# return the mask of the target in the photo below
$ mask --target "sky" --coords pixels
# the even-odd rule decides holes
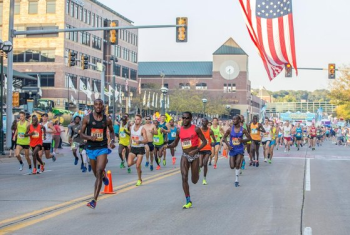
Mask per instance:
[[[139,29],[139,61],[212,61],[212,53],[218,48],[231,36],[249,56],[249,78],[252,83],[252,88],[258,88],[262,86],[269,90],[275,91],[280,90],[302,90],[329,89],[330,82],[327,71],[320,71],[300,70],[297,78],[293,72],[293,78],[284,78],[284,71],[272,81],[269,80],[260,57],[248,34],[238,0],[179,0],[175,1],[167,0],[99,0],[103,3],[133,21],[135,25],[148,25],[175,24],[176,17],[188,17],[188,43],[175,43],[175,28],[161,29]],[[336,63],[337,68],[350,65],[350,31],[348,27],[350,20],[350,0],[334,0],[330,1],[322,0],[293,0],[293,6],[294,28],[297,60],[298,68],[327,68],[328,63]]]

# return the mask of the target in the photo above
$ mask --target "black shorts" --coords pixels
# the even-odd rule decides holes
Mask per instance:
[[[267,141],[263,141],[261,142],[263,146],[265,146],[267,142],[271,142],[271,140],[265,140]]]
[[[155,145],[155,149],[158,151],[162,149],[164,147],[164,143],[163,145]]]
[[[317,139],[320,140],[321,140],[323,136],[317,136]]]
[[[40,145],[33,146],[35,147],[30,147],[33,152],[34,150],[34,149],[38,147],[40,151],[42,149],[42,145],[38,144]]]
[[[18,143],[18,146],[20,146],[24,149],[27,150],[25,149],[29,149],[29,145],[19,145]]]
[[[298,141],[302,140],[302,137],[296,137],[297,142]]]
[[[51,143],[43,143],[42,148],[42,150],[50,150],[51,148]]]
[[[204,151],[199,151],[199,154],[204,156],[207,155],[211,155],[212,154],[211,150],[202,150]]]
[[[168,140],[168,145],[172,144],[174,141],[175,140]]]
[[[153,142],[148,142],[147,144],[151,153],[152,152],[154,151],[154,146]]]
[[[143,147],[131,147],[131,153],[137,156],[138,155],[144,155],[145,153],[145,148]]]
[[[260,141],[256,140],[252,140],[252,143],[253,141],[255,145],[259,147],[260,145]]]

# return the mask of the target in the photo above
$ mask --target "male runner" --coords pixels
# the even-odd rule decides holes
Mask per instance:
[[[289,122],[288,119],[285,123],[285,125],[283,127],[283,133],[285,148],[284,152],[290,151],[290,147],[292,143],[291,135],[292,127]]]
[[[153,136],[158,133],[156,128],[154,124],[152,123],[151,118],[150,116],[146,116],[145,119],[145,123],[142,127],[146,130],[147,138],[150,141],[145,145],[146,155],[146,162],[145,167],[146,167],[150,166],[150,170],[153,171],[153,162],[154,158],[153,153],[154,151]]]
[[[130,137],[130,126],[127,121],[128,121],[128,118],[125,114],[121,119],[120,127],[119,132],[119,146],[118,150],[119,156],[121,160],[120,169],[125,168],[125,157],[127,162],[128,160],[129,153]],[[131,173],[131,169],[129,167],[128,169],[128,173]],[[123,156],[123,151],[125,154],[125,156]]]
[[[316,128],[314,123],[312,123],[311,127],[309,129],[310,147],[311,146],[313,152],[315,150],[316,134]]]
[[[159,122],[156,120],[155,119],[153,123],[154,125],[156,130],[157,131],[152,134],[154,134],[153,139],[153,144],[155,147],[154,155],[157,165],[156,170],[160,170],[161,167],[160,166],[161,157],[163,156],[163,151],[166,151],[165,141],[166,143],[166,141],[164,137],[168,136],[163,134],[167,131],[159,126]]]
[[[244,143],[246,143],[251,140],[251,138],[247,131],[241,126],[241,120],[239,115],[237,115],[233,117],[233,126],[231,130],[229,128],[225,133],[223,139],[223,140],[229,147],[230,152],[229,153],[230,158],[229,160],[230,168],[235,170],[236,179],[235,180],[235,187],[239,187],[239,176],[241,165],[242,159],[244,155]],[[227,137],[231,137],[230,138],[229,142],[227,141]],[[244,136],[246,136],[246,139],[243,139]]]
[[[300,145],[302,148],[302,143],[301,143],[302,141],[303,131],[300,125],[300,123],[297,123],[295,130],[295,134],[296,138],[297,150],[299,151],[300,149]]]
[[[71,125],[69,137],[69,142],[71,145],[72,152],[75,158],[74,165],[77,165],[79,159],[77,155],[77,151],[79,148],[79,152],[81,159],[81,168],[82,172],[86,172],[87,170],[87,166],[86,168],[87,162],[84,162],[88,159],[84,159],[83,154],[83,150],[85,150],[81,147],[84,145],[84,141],[81,137],[80,134],[82,126],[81,122],[81,118],[80,116],[76,116],[75,115],[73,124]],[[89,171],[91,167],[89,163]]]
[[[200,150],[199,155],[200,153],[199,160],[199,166],[201,169],[204,165],[204,172],[203,185],[207,185],[206,176],[207,176],[208,168],[208,163],[209,157],[211,154],[211,140],[212,138],[215,144],[216,140],[216,139],[213,131],[209,128],[208,127],[208,120],[207,118],[203,118],[202,121],[202,126],[201,130],[204,136],[207,141],[207,144]]]
[[[170,127],[169,123],[166,123],[166,117],[165,115],[161,115],[159,125],[159,127],[165,130],[163,133],[164,137],[165,139],[168,132],[169,134],[170,132]],[[163,151],[163,166],[166,166],[166,151]]]
[[[22,171],[24,165],[22,161],[20,153],[21,153],[22,149],[24,149],[25,155],[29,168],[29,174],[33,173],[32,172],[32,169],[31,160],[29,156],[29,148],[30,138],[25,136],[25,134],[27,130],[27,128],[30,124],[26,119],[25,112],[21,111],[19,112],[20,119],[17,125],[16,133],[15,134],[13,140],[15,140],[15,136],[17,135],[15,154],[15,155],[18,160],[20,164],[19,170]]]
[[[44,172],[44,165],[39,156],[39,152],[42,148],[43,143],[43,139],[46,139],[46,131],[44,127],[45,126],[40,125],[38,121],[37,115],[33,115],[32,118],[32,124],[27,127],[27,130],[24,136],[26,137],[30,136],[30,141],[29,146],[30,146],[32,150],[33,164],[33,169],[32,174],[37,174],[36,162],[37,160],[41,164],[40,168],[41,172]]]
[[[141,124],[142,120],[142,116],[138,114],[135,117],[135,121],[131,128],[131,150],[129,154],[128,161],[128,165],[129,169],[132,165],[136,164],[137,174],[138,172],[138,182],[137,180],[136,186],[140,186],[142,183],[141,172],[142,174],[141,168],[142,160],[145,153],[145,146],[148,142],[146,131]],[[136,160],[135,162],[135,158],[137,158]]]
[[[276,144],[276,137],[278,136],[279,132],[279,128],[276,128],[274,125],[274,121],[271,120],[270,122],[271,130],[270,128],[271,132],[271,141],[269,147],[268,158],[269,160],[268,161],[270,165],[272,162],[274,148]]]
[[[265,133],[263,133],[262,143],[263,147],[264,162],[267,163],[267,159],[269,154],[271,138],[271,127],[269,122],[269,118],[265,117],[263,128],[265,129]]]
[[[42,116],[42,121],[41,125],[44,126],[44,127],[46,131],[46,138],[43,142],[42,150],[40,151],[39,152],[39,156],[42,161],[43,152],[44,153],[45,151],[45,155],[46,159],[52,159],[53,162],[57,161],[56,160],[55,153],[52,153],[51,155],[50,149],[51,151],[52,137],[52,133],[55,133],[56,131],[54,127],[53,126],[52,122],[48,121],[48,114],[46,113],[45,112]],[[38,169],[40,169],[39,166]]]
[[[192,118],[192,112],[184,112],[182,116],[183,124],[181,128],[177,131],[177,135],[175,140],[172,144],[167,146],[169,148],[175,148],[181,139],[181,143],[183,151],[180,165],[182,177],[182,184],[186,199],[186,203],[183,207],[184,209],[188,209],[192,207],[192,202],[190,196],[189,186],[188,181],[188,172],[191,167],[191,171],[192,181],[195,185],[199,179],[199,152],[207,143],[207,141],[199,128],[191,124]],[[203,141],[199,146],[199,140]]]
[[[322,146],[322,140],[324,132],[323,131],[321,127],[322,126],[318,126],[316,132],[317,140],[317,144],[318,148],[320,146]],[[347,134],[346,132],[345,137]]]
[[[172,118],[169,122],[170,128],[170,133],[168,133],[168,144],[172,144],[174,141],[176,137],[177,130],[178,128],[174,125],[174,121]],[[172,164],[175,165],[176,161],[175,152],[175,148],[170,148],[170,150],[172,158]]]
[[[107,155],[111,153],[111,149],[108,149],[107,134],[107,128],[109,129],[111,141],[110,146],[112,149],[115,148],[114,141],[115,143],[115,136],[111,119],[107,119],[107,116],[103,113],[104,107],[103,101],[100,99],[96,99],[94,102],[94,111],[87,116],[84,117],[80,134],[82,139],[87,140],[86,147],[86,152],[90,160],[91,165],[93,171],[96,178],[95,182],[94,197],[87,205],[89,207],[93,209],[96,207],[97,200],[102,186],[102,180],[105,185],[109,185],[109,181],[106,176],[105,169],[107,162]]]
[[[248,128],[248,132],[250,135],[252,140],[251,149],[251,153],[253,161],[254,162],[250,162],[250,166],[252,165],[258,167],[259,167],[259,150],[261,138],[261,132],[265,133],[265,130],[261,123],[258,123],[258,116],[254,115],[256,116],[253,116],[253,120]],[[257,158],[255,159],[255,154]]]
[[[216,139],[216,143],[215,141],[214,143],[212,139],[212,153],[210,157],[209,165],[211,165],[212,158],[214,157],[214,169],[218,169],[217,168],[218,155],[220,150],[220,146],[221,138],[223,134],[223,130],[219,125],[219,121],[217,117],[213,118],[212,123],[211,129],[213,132]]]

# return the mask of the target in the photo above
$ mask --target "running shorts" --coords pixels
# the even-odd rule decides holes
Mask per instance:
[[[35,148],[38,147],[39,147],[40,151],[42,149],[42,145],[38,144],[40,145],[32,146],[30,146],[30,147],[33,152]]]
[[[296,140],[300,141],[301,139],[302,141],[302,137],[296,137]]]
[[[217,143],[211,143],[211,146],[214,147],[220,144],[220,142],[215,142]]]
[[[138,155],[144,155],[145,153],[145,148],[143,147],[131,147],[131,153],[137,156]]]
[[[188,154],[183,152],[182,155],[182,157],[187,159],[187,161],[191,163],[192,162],[196,159],[200,158],[199,157],[199,154],[198,153],[193,156],[191,156]]]
[[[24,149],[27,150],[25,149],[29,149],[29,145],[17,145],[20,146]]]
[[[268,141],[272,141],[270,140],[265,140],[267,141],[263,141],[261,142],[264,147]]]
[[[291,137],[284,137],[284,141],[285,140],[289,142],[291,141]]]
[[[42,148],[42,150],[50,150],[51,148],[51,143],[43,143]]]
[[[152,152],[154,151],[154,146],[153,142],[148,142],[147,144],[151,153]]]
[[[211,153],[211,150],[202,150],[204,151],[199,151],[199,154],[204,156],[207,155],[211,155],[212,151]]]
[[[321,140],[323,136],[321,135],[320,135],[316,137],[318,138],[316,139]]]
[[[174,141],[175,140],[168,140],[168,145],[172,144]]]
[[[256,140],[252,140],[252,141],[256,146],[260,146],[260,141]]]
[[[275,145],[276,144],[276,140],[272,140],[269,145],[270,147]]]
[[[94,160],[96,161],[98,156],[106,154],[107,155],[111,153],[112,151],[110,149],[106,148],[101,148],[103,149],[98,149],[90,150],[92,149],[87,149],[86,152],[89,158],[89,159]]]
[[[231,150],[229,153],[230,158],[231,157],[235,157],[239,155],[245,156],[244,155],[244,150],[240,151],[235,150]]]
[[[165,145],[155,145],[155,149],[158,151],[162,149],[164,146]]]

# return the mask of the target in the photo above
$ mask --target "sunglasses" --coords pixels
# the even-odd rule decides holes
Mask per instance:
[[[146,118],[145,120],[152,120],[150,118]]]
[[[182,119],[186,119],[189,120],[191,118],[189,117],[182,117]]]

